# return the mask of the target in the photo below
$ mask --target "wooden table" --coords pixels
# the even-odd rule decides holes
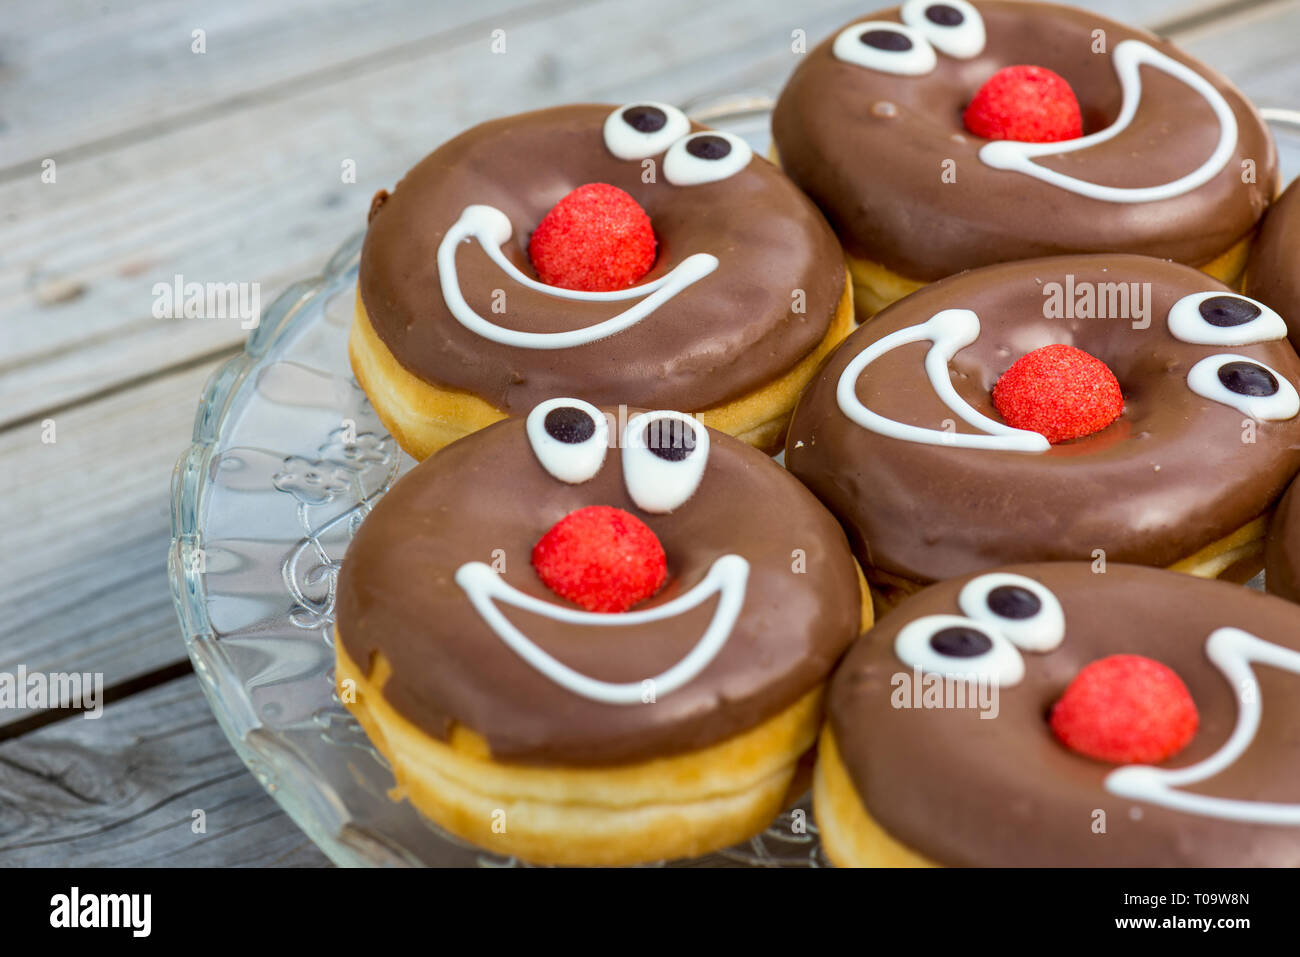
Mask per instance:
[[[169,478],[176,455],[188,444],[196,399],[207,376],[238,349],[246,333],[235,320],[156,319],[152,286],[173,280],[260,282],[265,307],[280,287],[318,270],[341,240],[363,224],[370,197],[448,135],[488,117],[569,101],[669,100],[751,89],[775,92],[794,65],[792,30],[816,41],[873,5],[861,2],[645,0],[477,0],[473,4],[419,0],[211,0],[51,0],[6,4],[0,15],[0,525],[0,671],[102,671],[109,703],[98,721],[47,711],[0,710],[0,865],[324,865],[329,864],[249,774],[223,738],[190,670],[168,591]],[[1107,0],[1087,6],[1158,29],[1233,78],[1263,106],[1300,106],[1300,2]],[[1287,175],[1300,171],[1300,152],[1283,139]],[[506,53],[491,53],[494,30],[505,30]],[[206,813],[206,834],[191,831],[193,810]],[[350,160],[356,182],[343,181]]]

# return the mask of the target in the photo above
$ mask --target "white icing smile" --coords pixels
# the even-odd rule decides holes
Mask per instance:
[[[469,205],[446,233],[439,246],[437,260],[441,289],[448,308],[461,324],[481,337],[509,346],[534,349],[560,349],[588,344],[611,336],[633,326],[683,290],[714,271],[720,264],[712,254],[698,253],[687,257],[668,273],[653,281],[626,289],[602,292],[571,290],[545,284],[525,275],[500,250],[513,233],[509,218],[497,208],[486,205]],[[617,315],[586,328],[550,333],[539,333],[503,328],[482,317],[469,306],[461,292],[455,260],[458,245],[472,238],[477,239],[484,252],[515,282],[554,298],[586,302],[606,302],[636,299],[640,301]]]
[[[988,143],[980,150],[979,157],[985,164],[998,169],[1014,170],[1083,196],[1116,203],[1134,203],[1163,200],[1184,194],[1206,183],[1224,168],[1236,147],[1238,131],[1235,116],[1220,92],[1197,72],[1139,40],[1128,39],[1115,46],[1112,58],[1122,90],[1122,107],[1116,121],[1105,129],[1089,135],[1063,142],[1031,143],[1005,140]],[[1202,96],[1214,112],[1220,127],[1219,140],[1211,156],[1193,171],[1174,181],[1149,187],[1128,188],[1097,185],[1036,164],[1034,158],[1072,153],[1109,141],[1127,129],[1136,114],[1142,95],[1140,68],[1144,64],[1157,68],[1183,82]]]
[[[472,562],[461,566],[454,577],[484,621],[521,658],[545,676],[570,691],[601,703],[626,705],[646,703],[648,690],[658,697],[688,684],[710,664],[728,640],[745,599],[749,565],[743,557],[729,553],[716,559],[704,578],[686,593],[662,605],[640,611],[600,613],[559,606],[519,591],[484,563]],[[696,608],[716,594],[720,601],[706,630],[688,654],[661,674],[639,681],[616,683],[593,679],[570,668],[540,648],[509,621],[494,603],[499,602],[566,624],[611,627],[642,624],[670,619]]]
[[[1050,449],[1050,442],[1040,433],[1016,428],[993,420],[977,411],[957,393],[951,382],[948,364],[958,351],[976,341],[980,333],[980,322],[975,312],[964,309],[948,309],[940,312],[924,323],[896,331],[872,344],[850,362],[837,383],[837,400],[842,413],[863,428],[893,438],[927,444],[964,448],[1038,453]],[[934,342],[925,359],[925,370],[938,397],[959,417],[986,434],[949,432],[902,423],[867,409],[856,395],[856,382],[871,363],[897,348],[918,341]]]
[[[1181,791],[1176,788],[1206,780],[1230,767],[1245,751],[1254,739],[1261,721],[1262,703],[1251,663],[1256,662],[1300,674],[1300,652],[1272,644],[1237,628],[1219,628],[1207,640],[1206,653],[1234,690],[1237,707],[1237,722],[1232,734],[1216,753],[1193,765],[1178,769],[1165,769],[1144,765],[1123,767],[1111,772],[1105,779],[1105,787],[1113,794],[1200,815],[1259,824],[1300,825],[1300,805],[1231,799]]]

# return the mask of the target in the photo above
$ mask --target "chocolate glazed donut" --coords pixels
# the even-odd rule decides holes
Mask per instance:
[[[707,134],[670,106],[656,104],[655,129],[643,133],[646,106],[570,105],[487,122],[451,139],[412,169],[373,209],[360,264],[360,314],[400,366],[418,381],[481,403],[479,419],[524,414],[538,402],[557,395],[577,395],[593,402],[698,412],[727,406],[781,380],[829,336],[847,296],[845,268],[837,240],[818,210],[781,172],[730,134]],[[590,183],[608,183],[627,192],[647,212],[658,241],[657,260],[636,289],[668,283],[655,304],[645,297],[592,300],[554,286],[536,286],[528,253],[529,235],[552,207],[575,188]],[[589,331],[645,301],[650,312],[612,332],[588,338]],[[523,276],[512,275],[485,250],[485,237],[500,243],[500,255]],[[782,427],[795,398],[793,390],[779,415]],[[453,228],[461,242],[443,243]],[[562,348],[562,332],[577,337]]]
[[[401,479],[367,519],[349,548],[339,582],[336,646],[338,691],[395,772],[395,792],[437,823],[478,846],[543,864],[620,865],[700,855],[741,841],[766,827],[800,786],[798,771],[821,725],[824,682],[844,649],[873,620],[867,588],[835,521],[795,479],[757,450],[676,412],[642,412],[623,421],[579,399],[542,402],[526,418],[497,423],[451,445]]]
[[[705,747],[754,726],[789,705],[822,681],[858,629],[861,601],[852,556],[832,517],[788,474],[757,451],[719,433],[711,433],[707,464],[697,491],[674,511],[656,515],[641,510],[629,494],[623,457],[613,448],[590,480],[570,485],[549,474],[532,450],[524,420],[512,418],[453,444],[402,478],[368,517],[348,550],[339,583],[338,621],[341,640],[352,660],[363,666],[379,653],[393,668],[382,694],[395,709],[429,735],[446,741],[454,724],[465,725],[485,738],[495,759],[534,765],[599,766],[646,760]],[[503,558],[505,583],[557,607],[568,604],[545,587],[530,563],[530,551],[547,530],[567,514],[588,505],[614,506],[641,517],[664,545],[669,575],[667,586],[639,608],[660,606],[698,586],[720,555],[736,554],[750,564],[746,598],[724,648],[698,677],[650,706],[617,706],[576,695],[521,659],[486,622],[455,577],[463,564]],[[709,624],[716,602],[708,602],[672,620],[602,629],[574,625],[525,610],[507,610],[522,632],[549,653],[581,673],[604,681],[640,681],[684,658]],[[794,550],[803,550],[805,574],[796,571]]]
[[[1266,587],[1269,592],[1300,604],[1300,490],[1300,481],[1297,481],[1282,499],[1271,522],[1265,549]]]
[[[1293,182],[1270,209],[1263,222],[1247,266],[1244,284],[1246,294],[1270,306],[1279,312],[1288,323],[1292,343],[1300,346],[1300,183]]]
[[[902,603],[851,649],[831,682],[828,729],[819,757],[814,805],[824,844],[836,864],[864,864],[886,859],[901,863],[974,866],[1300,866],[1300,739],[1296,736],[1300,661],[1300,614],[1292,604],[1239,587],[1136,566],[1111,565],[1102,575],[1083,562],[1014,566],[938,584]],[[1085,755],[1061,742],[1047,718],[1082,668],[1111,655],[1141,655],[1167,666],[1184,684],[1199,720],[1172,756],[1127,767]],[[995,714],[988,697],[981,707],[949,695],[972,675],[991,687],[999,674]],[[971,652],[940,632],[957,627],[975,635],[983,652],[962,657],[953,651]],[[920,676],[933,676],[944,694],[925,703],[910,686]],[[1228,739],[1262,707],[1262,721],[1236,748]],[[1222,767],[1184,771],[1184,781],[1167,776],[1218,755]],[[1020,614],[1026,605],[1005,601],[1007,591],[1031,596],[1032,615]]]
[[[848,26],[806,54],[774,107],[773,132],[782,167],[826,213],[849,254],[919,283],[991,263],[1076,252],[1131,252],[1206,266],[1250,234],[1276,191],[1277,155],[1270,134],[1254,108],[1224,77],[1153,35],[1083,10],[1041,3],[919,0],[856,20],[885,23],[865,31]],[[1108,128],[1120,118],[1123,90],[1117,74],[1121,44],[1140,43],[1140,103],[1129,124],[1106,142],[1035,160],[1037,165],[1075,179],[1067,188],[1014,168],[996,168],[980,154],[988,142],[963,128],[962,111],[989,76],[1008,65],[1035,64],[1063,75],[1078,96],[1085,138]],[[1209,163],[1196,185],[1142,201],[1095,198],[1093,186],[1127,189],[1173,184]],[[1151,54],[1187,68],[1215,91],[1210,96],[1150,61]],[[1236,137],[1217,155],[1224,132],[1211,99],[1217,94],[1236,127]],[[1065,148],[1067,141],[1034,146]]]
[[[1172,566],[1206,576],[1258,571],[1264,518],[1300,467],[1300,419],[1294,383],[1300,382],[1300,363],[1278,315],[1188,267],[1143,257],[1083,255],[990,266],[933,284],[893,305],[845,341],[801,399],[791,423],[786,463],[845,524],[869,578],[905,589],[1012,561],[1093,560]],[[1110,366],[1123,393],[1123,413],[1110,425],[1091,435],[1050,446],[1038,433],[1006,428],[990,397],[1002,374],[1023,355],[1054,342],[1076,346]],[[942,356],[930,359],[942,379],[931,380],[925,364],[937,345],[916,336],[917,329],[947,310],[974,311],[974,326],[945,367]],[[948,403],[935,390],[950,383],[957,396]],[[1258,390],[1236,381],[1237,375],[1259,376]],[[1233,389],[1258,392],[1260,404]],[[1253,568],[1227,568],[1236,558]],[[1049,319],[1053,305],[1068,312]],[[887,349],[864,367],[864,358]]]

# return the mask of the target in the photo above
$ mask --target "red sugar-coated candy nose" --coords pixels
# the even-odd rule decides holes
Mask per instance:
[[[1102,361],[1075,347],[1059,344],[1036,349],[1017,360],[997,381],[992,394],[994,405],[1007,423],[1013,427],[1038,432],[1054,444],[1098,432],[1113,423],[1123,411],[1123,395],[1116,377]]]
[[[579,187],[560,200],[541,221],[530,239],[529,255],[538,277],[545,283],[563,288],[587,291],[611,291],[629,287],[642,278],[654,264],[657,245],[650,218],[634,198],[625,191],[604,183],[593,183]]]
[[[1081,111],[1076,97],[1068,82],[1058,74],[1044,67],[1020,65],[1006,67],[996,72],[980,89],[964,111],[964,126],[974,135],[988,139],[1030,142],[1052,142],[1082,137]]]
[[[657,592],[666,579],[666,555],[655,533],[637,517],[623,510],[607,506],[589,506],[571,513],[556,523],[538,542],[532,551],[532,564],[543,582],[560,596],[594,612],[623,612]]]
[[[1159,763],[1180,751],[1189,743],[1199,726],[1198,712],[1185,684],[1172,669],[1148,657],[1123,653],[1099,659],[1082,668],[1053,707],[1048,722],[1057,739],[1076,752],[1101,761],[1116,763]]]

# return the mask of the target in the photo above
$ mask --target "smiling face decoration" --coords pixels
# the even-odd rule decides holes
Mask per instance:
[[[439,244],[438,271],[446,306],[462,325],[489,340],[513,347],[552,350],[584,345],[612,336],[651,316],[658,307],[718,268],[719,258],[709,253],[691,254],[654,281],[615,291],[580,291],[542,283],[527,276],[503,255],[500,247],[510,239],[514,229],[506,215],[492,206],[469,205]],[[721,181],[743,170],[753,158],[751,149],[741,138],[726,132],[691,132],[691,124],[677,108],[659,102],[620,106],[607,117],[602,131],[608,152],[622,160],[642,160],[663,154],[663,177],[673,186],[691,186]],[[472,237],[511,280],[536,292],[573,302],[614,302],[635,298],[638,303],[596,325],[559,332],[539,332],[501,327],[473,310],[464,298],[455,264],[457,247]]]
[[[604,765],[655,758],[705,746],[757,725],[817,686],[859,627],[862,599],[852,557],[836,523],[790,475],[749,447],[674,411],[616,414],[576,399],[557,398],[538,405],[527,418],[501,422],[450,446],[400,480],[368,517],[350,548],[339,583],[339,639],[353,662],[381,655],[392,669],[382,692],[388,703],[427,734],[443,739],[451,722],[481,734],[499,760],[532,764]],[[619,612],[587,586],[624,562],[651,569],[658,553],[659,573],[635,571],[639,584],[615,581],[612,587],[624,599]],[[609,560],[608,521],[633,530],[638,546]]]
[[[940,864],[978,866],[1293,866],[1300,860],[1300,754],[1296,743],[1300,639],[1293,605],[1234,586],[1151,569],[1113,564],[1101,575],[1085,562],[1001,568],[933,586],[898,606],[850,651],[832,683],[828,712],[838,768],[843,768],[864,814],[888,835],[878,844]],[[1097,759],[1063,742],[1088,737],[1090,724],[1106,721],[1104,713],[1074,710],[1069,738],[1063,738],[1058,713],[1087,673],[1113,709],[1124,707],[1123,672],[1135,667],[1166,675],[1192,717],[1187,724],[1171,704],[1139,734],[1127,727],[1128,747],[1142,749],[1166,738],[1172,755],[1155,760]],[[937,696],[927,706],[916,693],[899,706],[899,687],[930,675],[941,675],[940,686],[978,680],[997,684],[996,713],[975,706],[945,707]],[[840,794],[818,793],[818,817],[826,843],[853,853],[854,842],[826,830],[851,821]],[[1149,677],[1132,705],[1141,710],[1154,694]]]
[[[502,580],[490,565],[471,561],[457,569],[456,580],[482,617],[505,643],[544,675],[574,693],[598,702],[629,705],[644,704],[648,686],[656,696],[671,693],[691,680],[712,662],[730,637],[746,597],[749,563],[738,554],[719,555],[698,585],[671,601],[651,609],[620,614],[578,610],[537,599]],[[657,675],[622,684],[596,680],[564,665],[527,637],[497,608],[498,603],[511,605],[559,623],[608,629],[644,623],[667,623],[717,596],[717,607],[703,635],[685,657]],[[678,412],[653,412],[632,416],[623,431],[621,446],[628,494],[642,511],[668,514],[692,497],[708,465],[709,432]],[[604,414],[590,404],[572,399],[553,399],[536,407],[526,422],[529,440],[540,463],[553,476],[572,485],[588,481],[599,471],[610,429]],[[611,549],[609,539],[603,536],[578,574],[581,584],[619,574],[618,566],[638,558],[637,552]],[[533,551],[533,563],[540,573],[548,569],[540,564],[538,548]],[[583,560],[571,554],[557,560],[568,563]],[[569,544],[571,552],[583,547],[579,544]]]
[[[1199,555],[1197,571],[1214,578],[1238,560],[1259,565],[1264,516],[1300,467],[1300,360],[1285,337],[1285,324],[1272,309],[1218,285],[1191,268],[1139,256],[1061,257],[988,267],[926,287],[882,313],[847,339],[802,397],[788,436],[786,464],[847,524],[863,567],[885,587],[907,587],[968,573],[991,562],[1097,559],[1167,567]],[[1038,427],[1047,431],[1078,411],[1074,366],[1061,382],[1018,373],[1026,359],[1063,349],[1096,364],[1113,384],[1115,406],[1096,429],[1054,444],[1030,423],[1005,420],[1016,407],[998,398],[1009,381],[1028,404],[1047,408]],[[1211,559],[1200,552],[1234,535]],[[1060,409],[1046,402],[1055,389],[1064,390]]]
[[[359,290],[362,313],[385,350],[419,382],[483,402],[485,412],[522,414],[549,397],[579,392],[595,402],[700,410],[719,406],[762,388],[791,370],[827,336],[845,291],[845,274],[835,238],[812,204],[774,167],[733,134],[698,127],[668,103],[638,102],[615,107],[592,105],[560,107],[484,123],[449,141],[413,169],[373,211],[361,260]],[[593,292],[543,281],[529,260],[530,240],[557,203],[589,184],[606,184],[648,220],[655,242],[651,270],[628,286]],[[792,310],[791,289],[806,292],[806,309]]]
[[[1143,253],[1199,266],[1209,264],[1249,234],[1273,195],[1277,158],[1267,129],[1241,94],[1204,67],[1160,39],[1084,11],[1042,3],[911,1],[848,25],[806,56],[784,90],[774,113],[773,130],[782,165],[827,214],[850,254],[914,282],[935,280],[973,266],[1071,251]],[[1067,81],[1076,97],[1083,131],[1049,143],[985,139],[963,126],[963,113],[996,72],[1025,64],[1046,68]],[[1240,271],[1241,261],[1215,264],[1216,274]]]

